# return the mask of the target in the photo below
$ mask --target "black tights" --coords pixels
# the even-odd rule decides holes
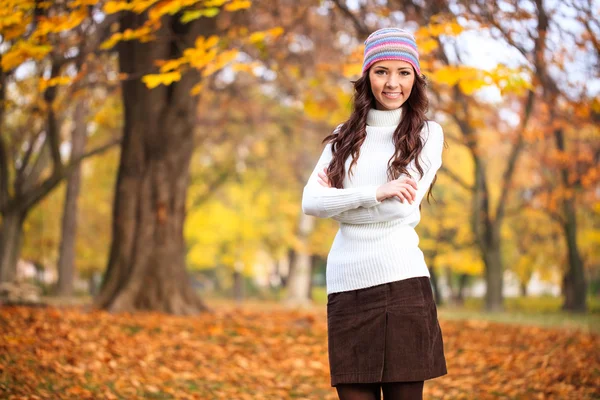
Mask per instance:
[[[385,383],[363,384],[338,384],[336,388],[340,400],[381,400],[381,392],[383,392],[383,400],[423,400],[423,391],[424,381],[415,381],[413,382],[401,382]]]

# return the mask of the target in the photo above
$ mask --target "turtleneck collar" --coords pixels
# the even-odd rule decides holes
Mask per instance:
[[[394,110],[378,110],[373,108],[369,110],[367,117],[367,125],[370,126],[384,127],[389,126],[387,127],[397,126],[401,120],[402,114],[402,107]]]

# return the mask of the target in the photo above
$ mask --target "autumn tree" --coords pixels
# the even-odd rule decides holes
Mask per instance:
[[[45,197],[85,158],[102,152],[116,144],[118,140],[112,140],[64,160],[60,147],[64,142],[61,133],[64,105],[64,96],[72,92],[61,88],[70,84],[75,77],[67,72],[82,53],[83,30],[90,35],[104,29],[106,25],[96,23],[88,18],[92,8],[84,1],[75,1],[63,4],[33,1],[4,1],[0,7],[0,35],[2,45],[0,79],[0,214],[2,218],[0,230],[0,281],[11,281],[15,278],[16,266],[22,243],[22,226],[25,219],[34,206]],[[80,27],[85,20],[88,24],[77,33],[74,29]]]
[[[117,45],[120,73],[126,76],[122,89],[125,119],[121,157],[117,181],[113,223],[113,235],[108,265],[100,293],[95,300],[96,306],[115,311],[149,309],[178,314],[194,314],[207,308],[190,285],[185,260],[185,244],[183,234],[189,178],[189,166],[194,147],[194,136],[198,97],[192,96],[202,92],[202,78],[212,74],[235,57],[236,51],[224,51],[223,44],[218,35],[224,35],[214,16],[223,11],[234,11],[251,6],[249,1],[214,0],[209,2],[189,1],[169,1],[153,4],[142,1],[131,2],[119,1],[108,2],[104,9],[108,13],[119,13],[120,30],[105,43],[106,47]],[[160,67],[156,74],[152,74],[155,67]]]
[[[568,72],[576,65],[575,59],[588,52],[598,56],[598,44],[593,32],[600,25],[590,2],[573,2],[568,4],[576,13],[572,20],[573,25],[579,23],[583,29],[581,35],[562,24],[552,6],[540,0],[535,0],[528,9],[517,3],[512,4],[512,10],[506,12],[491,4],[471,10],[497,31],[506,42],[526,58],[532,64],[533,82],[538,89],[537,94],[540,100],[538,129],[546,133],[542,136],[553,142],[554,149],[550,151],[550,164],[553,171],[550,192],[532,186],[533,193],[542,193],[551,202],[546,202],[546,211],[562,228],[567,251],[567,268],[563,279],[564,309],[574,311],[586,311],[587,282],[578,238],[577,217],[577,194],[597,183],[595,178],[600,151],[593,140],[582,147],[577,144],[586,138],[569,140],[575,133],[574,128],[589,135],[594,128],[594,114],[598,118],[597,104],[584,83],[573,84],[577,78]],[[514,28],[505,23],[508,18],[522,22],[537,21],[537,29],[527,30],[527,39],[535,45],[533,49],[515,32]],[[593,69],[594,65],[583,65],[587,69]],[[556,77],[555,70],[561,71],[560,77]],[[557,41],[558,37],[565,38]]]

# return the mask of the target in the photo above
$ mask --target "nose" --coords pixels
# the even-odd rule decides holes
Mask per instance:
[[[393,89],[394,88],[395,88],[399,85],[399,81],[397,77],[393,74],[390,74],[390,75],[386,83],[386,86]]]

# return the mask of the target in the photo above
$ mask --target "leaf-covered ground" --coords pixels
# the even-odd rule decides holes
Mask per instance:
[[[0,399],[320,399],[337,399],[329,380],[326,338],[326,316],[324,311],[260,310],[217,308],[214,313],[195,317],[175,317],[158,314],[113,315],[102,312],[87,313],[75,308],[0,308]],[[600,336],[592,333],[501,324],[486,322],[441,320],[449,375],[425,382],[425,399],[600,399]]]

